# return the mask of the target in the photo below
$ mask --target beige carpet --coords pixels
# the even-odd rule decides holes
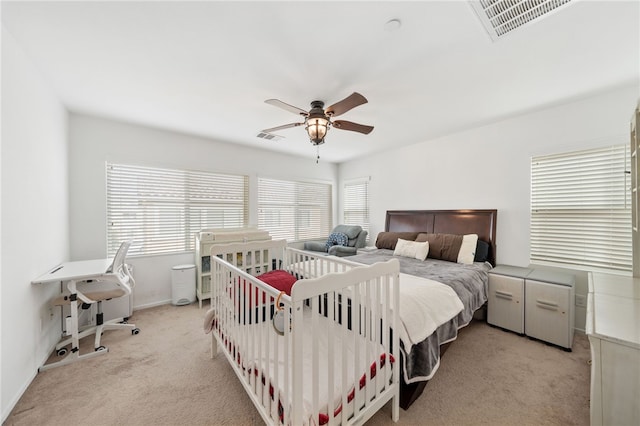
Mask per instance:
[[[143,331],[134,337],[127,331],[109,331],[102,338],[110,350],[109,354],[39,373],[7,419],[4,425],[234,425],[263,424],[260,417],[222,354],[211,360],[209,356],[210,337],[202,332],[202,318],[205,311],[194,305],[178,307],[168,305],[135,312],[131,320]],[[589,425],[589,347],[585,335],[576,335],[572,353],[495,328],[481,322],[474,322],[463,330],[443,358],[440,369],[423,394],[408,411],[401,410],[398,425]],[[388,405],[369,421],[369,425],[392,424]]]

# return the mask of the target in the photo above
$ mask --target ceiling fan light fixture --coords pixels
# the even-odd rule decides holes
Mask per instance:
[[[306,123],[307,123],[306,128],[308,134],[311,142],[314,145],[319,145],[324,143],[324,139],[329,128],[329,121],[324,115],[317,117],[311,115],[307,118]]]

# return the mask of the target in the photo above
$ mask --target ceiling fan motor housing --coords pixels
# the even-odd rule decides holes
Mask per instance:
[[[311,102],[311,108],[310,114],[311,114],[318,111],[324,114],[324,102],[322,101],[317,100]]]

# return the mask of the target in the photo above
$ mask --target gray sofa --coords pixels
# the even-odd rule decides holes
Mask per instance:
[[[366,243],[367,231],[362,229],[362,227],[358,225],[337,225],[331,232],[344,234],[348,237],[348,241],[347,245],[334,245],[328,248],[327,251],[326,241],[313,241],[304,243],[304,249],[310,251],[323,252],[340,257],[350,256],[356,254],[358,248],[364,248]]]

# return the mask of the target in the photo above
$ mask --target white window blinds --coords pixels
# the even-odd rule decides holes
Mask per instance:
[[[289,241],[298,241],[328,237],[332,228],[332,189],[330,184],[279,180],[263,178],[258,178],[258,225],[260,229],[267,230],[274,239],[285,239]]]
[[[632,271],[631,208],[628,181],[629,160],[626,144],[605,148],[532,158],[531,174],[531,262],[540,261],[568,265],[578,265],[593,269],[603,269],[621,271]]]
[[[369,178],[357,179],[359,180],[348,181],[344,183],[343,202],[343,223],[347,225],[359,225],[368,232],[370,223],[369,214]]]
[[[217,228],[244,227],[248,222],[248,176],[192,171],[154,168],[115,164],[107,164],[107,231],[108,255],[112,257],[123,240],[130,239],[135,240],[129,253],[135,255],[168,253],[194,250],[194,233],[204,228]]]

